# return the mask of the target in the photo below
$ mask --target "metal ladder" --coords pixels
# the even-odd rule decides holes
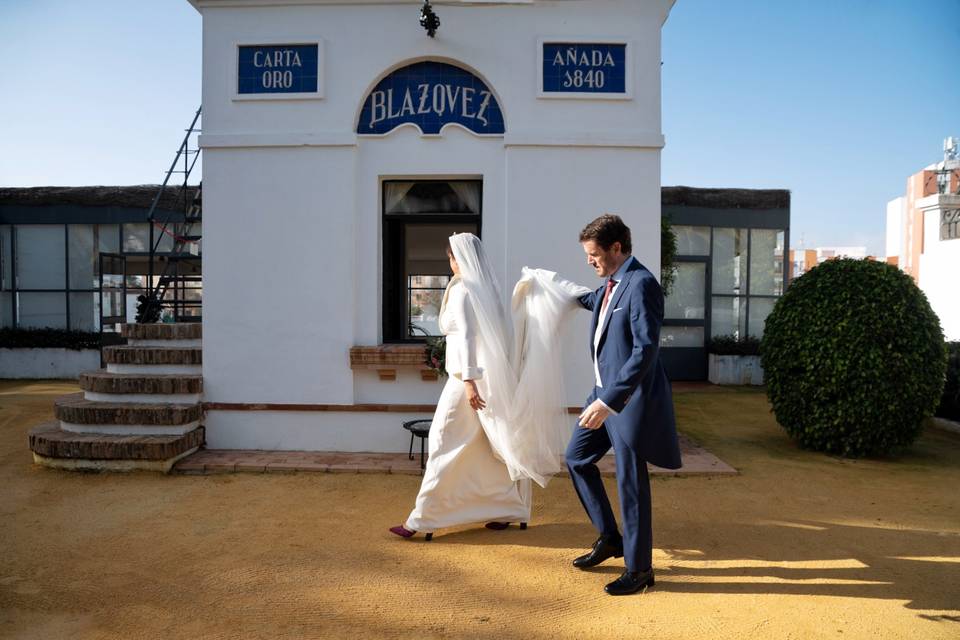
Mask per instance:
[[[196,112],[171,165],[152,203],[147,216],[149,227],[149,261],[146,293],[139,300],[137,322],[157,322],[164,307],[172,308],[174,322],[200,322],[201,300],[187,298],[188,292],[198,290],[186,285],[201,281],[202,199],[202,181],[195,189],[187,183],[201,151],[197,144],[190,146],[194,136],[201,132],[197,126],[201,113],[202,106]],[[182,176],[182,182],[177,186],[174,199],[182,202],[183,221],[174,220],[175,212],[158,208],[174,174]],[[166,236],[174,239],[170,252],[160,252],[160,246]],[[162,262],[162,269],[156,269]]]

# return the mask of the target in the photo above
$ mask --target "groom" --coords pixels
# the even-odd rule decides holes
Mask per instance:
[[[574,566],[585,570],[613,557],[625,557],[626,572],[604,587],[610,595],[627,595],[653,585],[651,499],[647,462],[670,469],[680,468],[681,462],[674,418],[671,387],[659,358],[659,343],[664,305],[661,287],[653,274],[631,255],[631,230],[615,215],[603,215],[588,224],[579,235],[589,265],[606,281],[603,287],[580,298],[580,303],[593,314],[590,337],[595,383],[566,452],[566,460],[576,491],[590,519],[600,535],[589,552],[573,560]],[[623,534],[619,530],[596,463],[613,446]]]

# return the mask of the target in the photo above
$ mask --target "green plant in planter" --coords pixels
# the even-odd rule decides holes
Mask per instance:
[[[716,355],[755,356],[760,354],[760,340],[754,336],[750,336],[740,339],[732,335],[725,335],[711,338],[707,346],[708,353]]]
[[[425,363],[439,376],[446,376],[445,363],[445,359],[446,341],[443,335],[438,337],[429,337],[426,339],[425,354]]]
[[[850,457],[886,454],[911,444],[920,433],[924,419],[933,414],[943,389],[946,360],[942,330],[927,300],[910,277],[893,266],[869,260],[838,259],[826,261],[794,281],[768,316],[761,345],[761,359],[769,398],[778,422],[802,447]]]
[[[668,216],[661,216],[661,286],[664,297],[667,297],[670,293],[676,277],[675,258],[677,251],[677,237],[670,220]]]

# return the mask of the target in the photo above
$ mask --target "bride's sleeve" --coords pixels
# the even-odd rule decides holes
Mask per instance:
[[[461,380],[474,380],[482,378],[482,371],[477,362],[477,320],[468,298],[468,292],[461,286],[457,296],[451,296],[451,309],[457,326],[462,327],[463,337],[460,357],[461,367]]]

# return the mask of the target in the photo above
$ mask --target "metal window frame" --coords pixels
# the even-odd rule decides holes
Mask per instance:
[[[704,319],[705,335],[704,348],[708,347],[713,335],[712,301],[716,297],[745,298],[744,312],[745,316],[744,329],[746,336],[757,335],[750,330],[750,298],[778,299],[785,293],[789,282],[788,276],[789,244],[790,239],[789,210],[759,210],[751,211],[733,210],[729,211],[672,205],[664,208],[663,215],[667,216],[673,226],[706,227],[710,229],[709,252],[705,255],[676,255],[674,262],[706,262],[705,305]],[[712,283],[715,229],[747,229],[747,252],[745,284],[745,292],[740,294],[714,293]],[[753,259],[752,235],[756,229],[775,230],[784,234],[783,265],[781,276],[781,294],[752,294],[750,271]],[[667,326],[698,326],[699,321],[694,321],[664,318],[663,324]]]
[[[73,330],[71,325],[72,317],[70,295],[76,293],[90,293],[97,294],[101,291],[96,287],[70,287],[70,252],[69,247],[71,226],[90,225],[95,229],[94,264],[100,265],[98,256],[105,254],[114,255],[109,252],[102,253],[96,250],[97,246],[99,226],[116,225],[117,240],[120,251],[117,255],[141,255],[136,253],[125,254],[122,249],[124,222],[100,222],[75,221],[71,222],[42,222],[38,223],[24,222],[8,223],[11,229],[10,240],[11,288],[3,290],[11,292],[10,327],[21,328],[18,316],[19,304],[18,293],[51,293],[64,295],[65,308],[65,330]],[[19,274],[17,266],[17,228],[24,226],[64,227],[64,287],[55,289],[24,288],[19,286]]]

